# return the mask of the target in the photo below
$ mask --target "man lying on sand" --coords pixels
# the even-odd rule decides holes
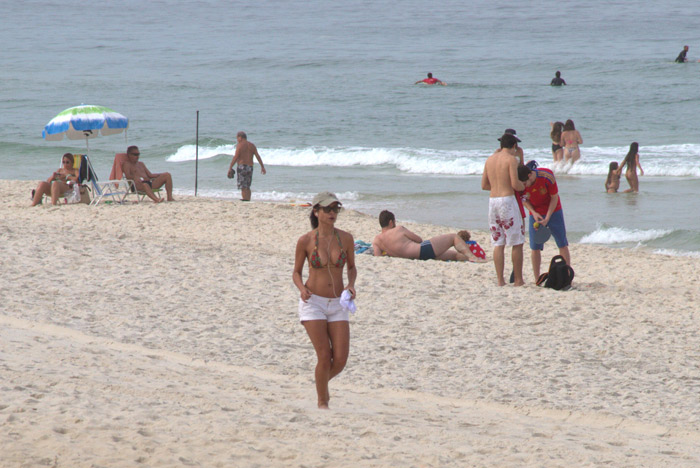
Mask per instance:
[[[487,260],[478,258],[472,253],[463,239],[457,234],[446,234],[434,237],[425,241],[420,237],[404,227],[396,225],[394,214],[386,209],[379,214],[379,223],[383,231],[375,237],[372,244],[375,256],[385,255],[402,258],[426,260],[430,259],[464,261],[483,263]],[[455,250],[450,250],[453,246]]]

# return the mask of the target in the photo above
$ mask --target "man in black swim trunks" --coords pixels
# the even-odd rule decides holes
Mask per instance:
[[[402,226],[396,226],[394,214],[387,210],[383,210],[378,217],[382,232],[375,237],[372,244],[375,257],[383,255],[402,258],[426,260],[433,259],[444,260],[467,261],[482,263],[487,260],[476,257],[471,251],[463,239],[457,234],[447,234],[436,236],[428,240],[424,240],[414,233]]]
[[[551,81],[550,85],[553,86],[559,86],[566,85],[566,84],[565,80],[561,78],[561,73],[560,71],[556,71],[555,76]]]
[[[686,55],[689,49],[689,45],[685,45],[683,49],[675,60],[675,62],[679,63],[683,63],[687,62],[687,60]]]
[[[124,173],[129,180],[133,180],[137,190],[143,192],[156,203],[164,201],[163,199],[158,197],[154,194],[153,189],[157,189],[165,185],[167,197],[167,201],[174,201],[172,194],[173,184],[171,174],[167,172],[161,173],[151,173],[147,168],[144,163],[139,161],[140,153],[138,146],[130,146],[127,150],[128,161],[125,161],[122,168]]]

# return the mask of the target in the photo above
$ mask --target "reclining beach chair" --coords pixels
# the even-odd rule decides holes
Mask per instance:
[[[137,190],[134,181],[127,179],[122,167],[128,156],[126,153],[116,153],[114,163],[110,175],[110,179],[125,179],[129,185],[130,194],[134,194],[139,202],[143,201],[148,196],[145,192]],[[151,190],[160,197],[161,188],[156,188]]]
[[[116,179],[112,177],[108,180],[104,182],[99,182],[92,165],[88,157],[84,156],[87,160],[86,169],[89,174],[88,179],[91,183],[91,188],[93,192],[93,197],[91,205],[96,205],[103,201],[108,201],[122,204],[131,193],[131,189],[134,183],[125,179]]]

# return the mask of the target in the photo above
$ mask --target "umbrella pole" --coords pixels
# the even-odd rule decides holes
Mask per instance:
[[[197,110],[196,113],[196,156],[195,177],[195,197],[197,196],[198,182],[198,144],[199,122],[199,110]]]

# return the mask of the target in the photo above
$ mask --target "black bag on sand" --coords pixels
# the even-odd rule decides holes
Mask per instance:
[[[571,288],[571,284],[575,274],[573,269],[569,266],[561,255],[556,255],[551,259],[549,271],[540,275],[536,283],[539,286],[543,286],[547,288],[551,288],[557,290],[567,290]]]

